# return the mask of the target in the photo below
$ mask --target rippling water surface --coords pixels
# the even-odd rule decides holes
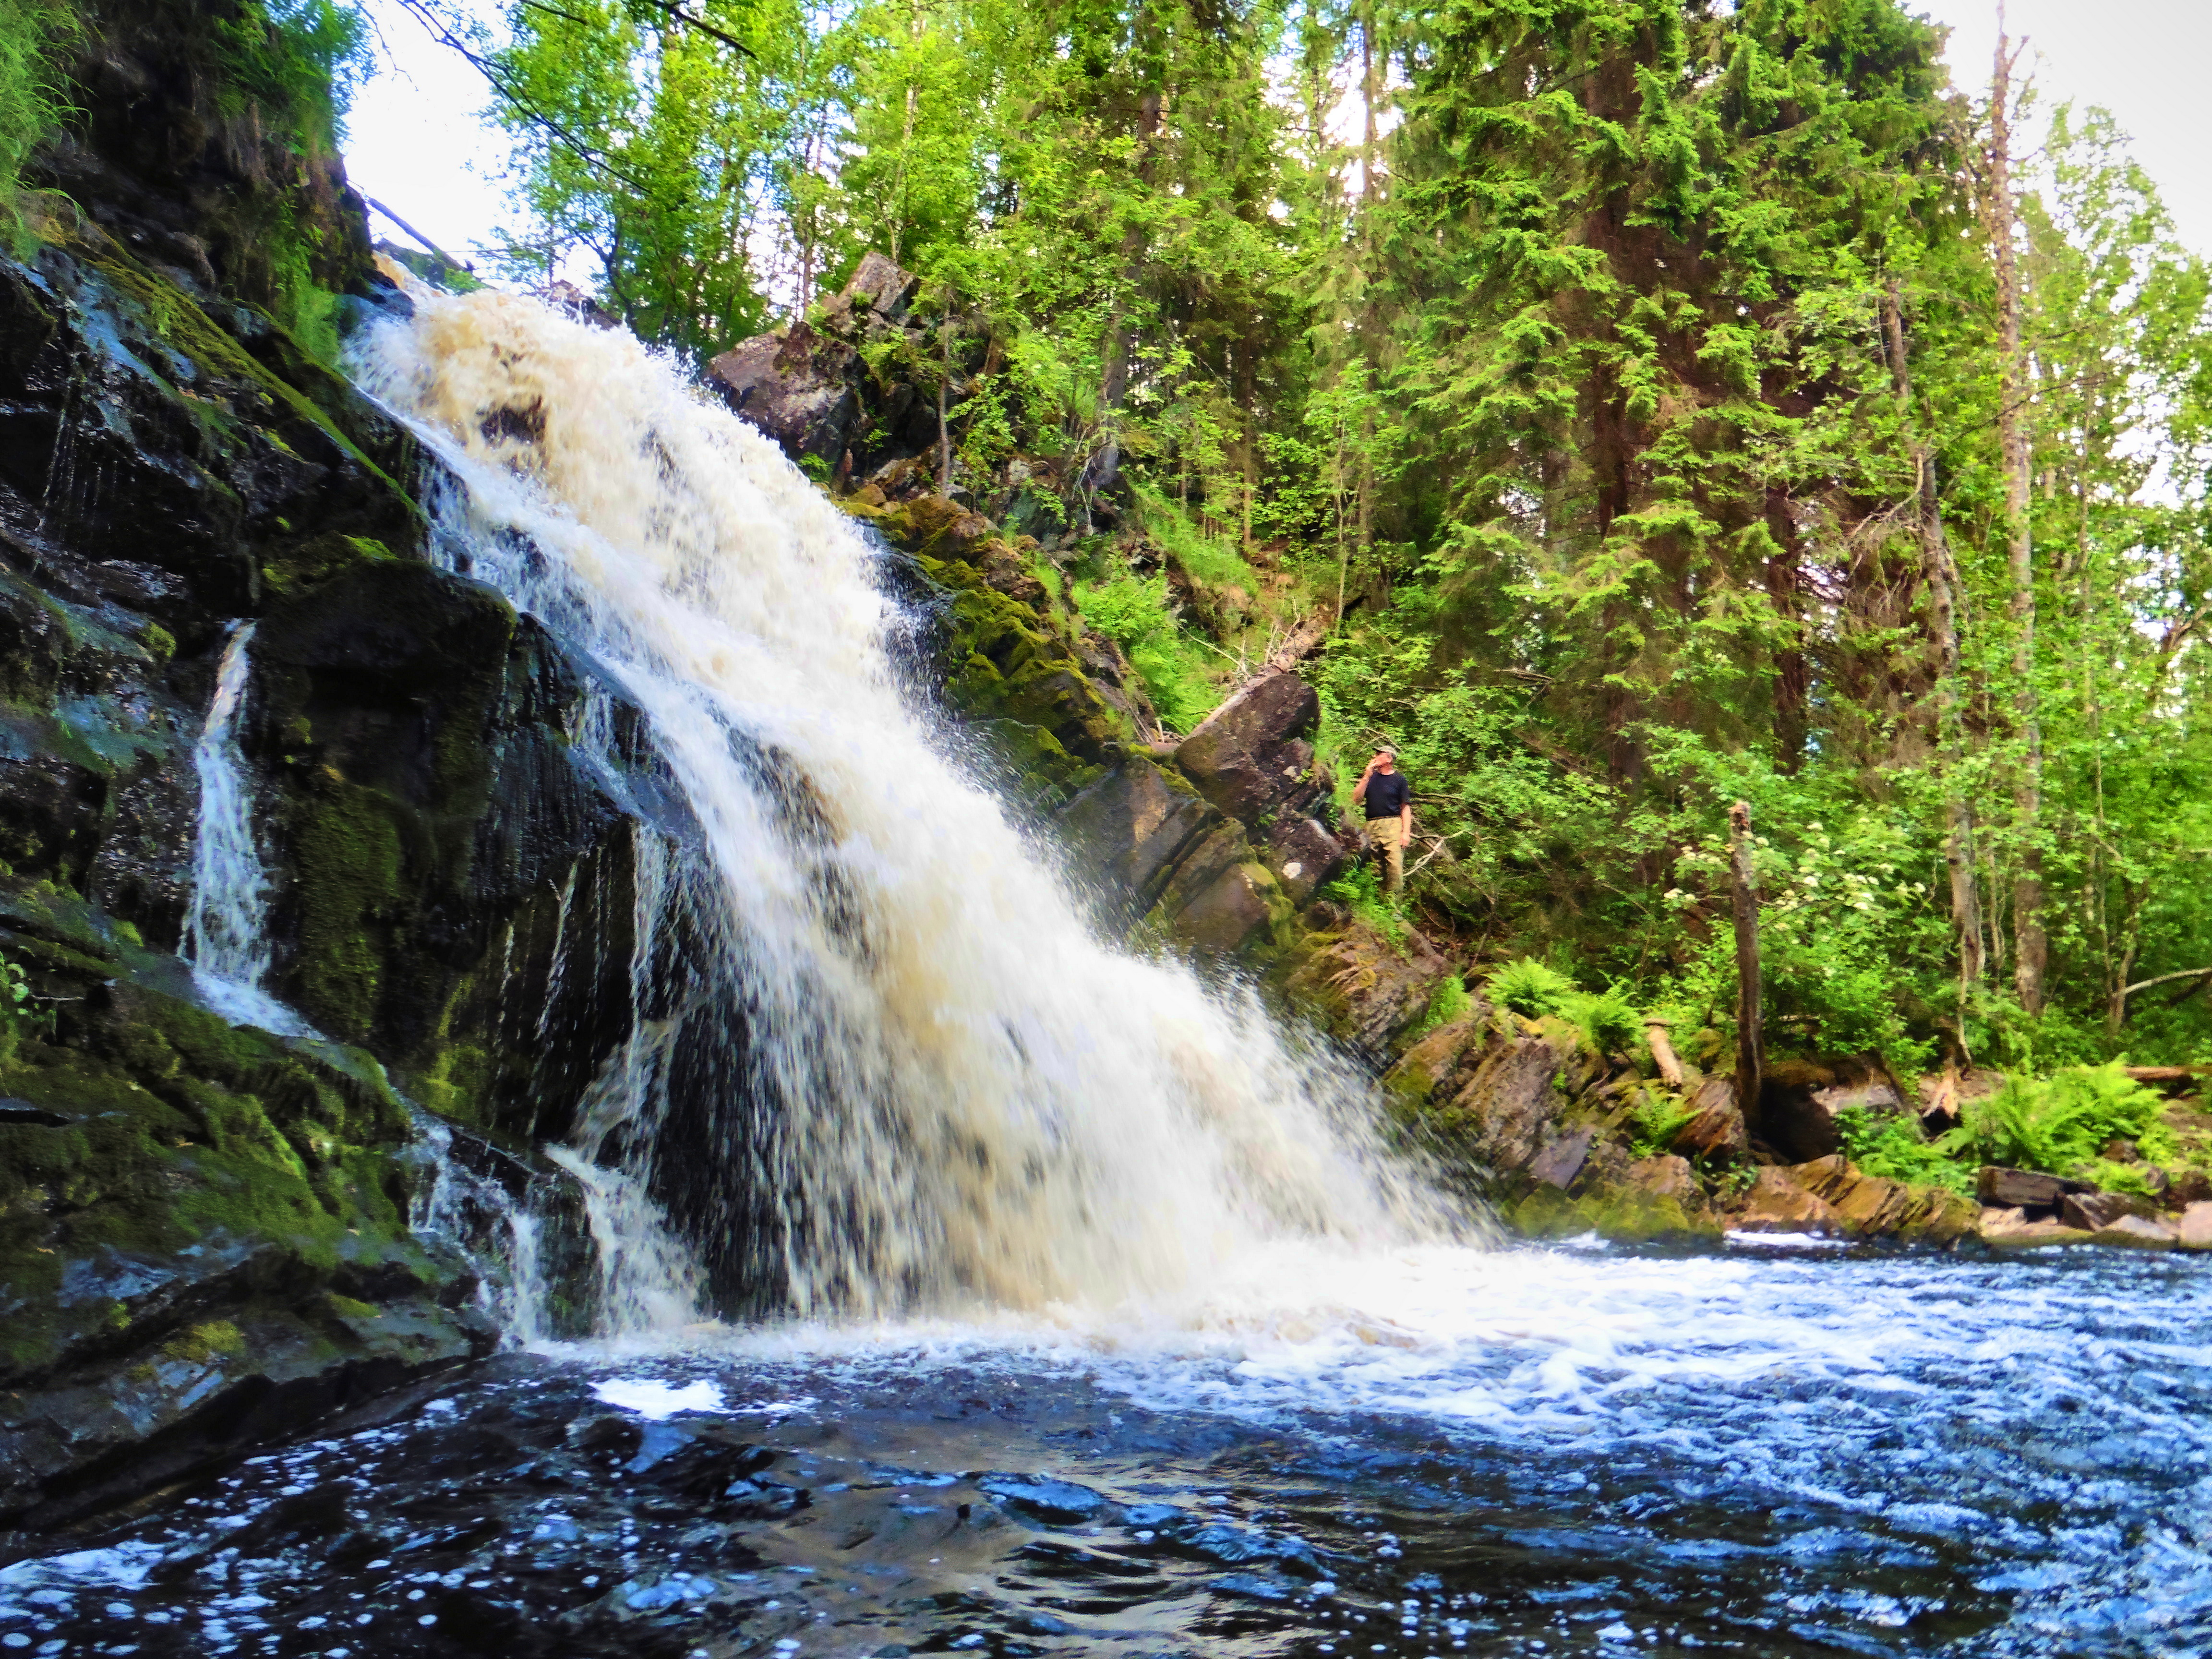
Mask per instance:
[[[2189,1258],[2052,1252],[2002,1261],[1741,1247],[1682,1259],[1597,1250],[1415,1250],[1361,1261],[1280,1253],[1188,1304],[1113,1319],[702,1333],[678,1349],[519,1353],[166,1498],[117,1531],[0,1571],[0,1644],[39,1654],[842,1656],[941,1652],[1091,1655],[1822,1654],[2202,1654],[2212,1650],[2212,1408],[2207,1267]]]

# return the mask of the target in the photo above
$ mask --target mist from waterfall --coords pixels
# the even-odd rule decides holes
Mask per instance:
[[[641,831],[632,1034],[592,1091],[564,1162],[592,1169],[601,1245],[632,1277],[611,1294],[617,1325],[678,1322],[696,1304],[702,1257],[736,1252],[799,1313],[868,1315],[923,1307],[1111,1305],[1198,1283],[1256,1246],[1310,1237],[1375,1245],[1437,1234],[1438,1212],[1374,1141],[1368,1085],[1320,1046],[1286,1036],[1245,989],[1209,987],[1187,966],[1101,941],[1079,898],[954,754],[899,682],[891,646],[909,621],[884,592],[870,543],[770,442],[700,395],[628,334],[578,325],[523,298],[489,292],[459,299],[419,295],[415,319],[377,329],[362,347],[358,378],[436,450],[457,482],[433,503],[447,556],[578,647],[639,712],[696,826],[661,838]],[[672,1075],[699,1046],[711,1030],[710,1111],[671,1144]],[[587,695],[573,738],[614,765],[609,696]],[[674,1215],[650,1194],[708,1193],[707,1212]]]

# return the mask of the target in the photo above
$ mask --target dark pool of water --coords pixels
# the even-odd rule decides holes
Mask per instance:
[[[137,1518],[0,1571],[0,1655],[696,1656],[941,1653],[1152,1656],[1758,1655],[2197,1655],[2212,1652],[2212,1273],[2185,1258],[2052,1253],[2019,1262],[1877,1255],[1775,1259],[1741,1252],[1687,1260],[1523,1251],[1469,1269],[1431,1255],[1383,1315],[1329,1305],[1270,1324],[1243,1313],[1184,1334],[1042,1326],[1031,1332],[951,1328],[733,1338],[647,1355],[513,1355],[166,1498]]]

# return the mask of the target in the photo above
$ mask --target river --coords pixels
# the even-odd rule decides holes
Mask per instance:
[[[2008,1261],[1741,1245],[1686,1257],[1599,1249],[1410,1250],[1386,1259],[1285,1259],[1169,1316],[699,1330],[650,1345],[518,1352],[177,1493],[119,1532],[0,1572],[0,1642],[46,1655],[2193,1655],[2212,1650],[2212,1376],[2203,1344],[2212,1277],[2189,1258],[2057,1250]]]

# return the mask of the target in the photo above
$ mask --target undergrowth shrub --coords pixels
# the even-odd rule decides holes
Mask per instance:
[[[21,171],[40,140],[57,125],[65,112],[65,91],[62,70],[63,53],[76,40],[82,28],[72,9],[54,0],[0,0],[0,240],[20,256],[27,234],[19,199]]]
[[[1465,1016],[1474,1005],[1462,975],[1454,972],[1439,981],[1432,992],[1424,1017],[1415,1033],[1416,1037],[1424,1036]]]
[[[1973,1170],[1946,1150],[1944,1142],[1928,1140],[1913,1118],[1899,1114],[1878,1114],[1862,1105],[1841,1108],[1834,1115],[1842,1152],[1863,1173],[1882,1178],[1939,1186],[1970,1196],[1974,1188]]]
[[[1125,570],[1099,580],[1074,584],[1075,604],[1085,622],[1120,645],[1143,681],[1155,708],[1171,728],[1188,732],[1221,702],[1219,689],[1206,674],[1205,653],[1185,636],[1170,606],[1164,574],[1146,580]]]
[[[1669,1094],[1650,1093],[1630,1115],[1630,1150],[1633,1157],[1642,1158],[1662,1155],[1670,1149],[1678,1135],[1698,1114],[1676,1097]]]
[[[2158,1094],[2126,1077],[2118,1060],[2102,1066],[2068,1067],[2041,1079],[2014,1076],[1995,1092],[1965,1106],[1963,1123],[1936,1143],[1948,1152],[1969,1154],[1975,1161],[2067,1176],[2090,1173],[2104,1162],[2104,1148],[2115,1139],[2131,1140],[2151,1163],[2167,1164],[2179,1158],[2179,1145],[2162,1120],[2163,1101]]]
[[[1322,887],[1321,896],[1345,907],[1356,921],[1384,938],[1393,948],[1403,952],[1410,931],[1406,917],[1383,892],[1382,876],[1374,865],[1364,862],[1351,866],[1344,875]]]
[[[1577,1029],[1588,1048],[1601,1054],[1616,1054],[1632,1048],[1642,1030],[1642,1014],[1615,986],[1596,993],[1571,992],[1560,999],[1559,1015]]]
[[[1532,957],[1526,957],[1496,967],[1485,979],[1492,1002],[1530,1019],[1562,1013],[1565,1000],[1576,990],[1572,980]]]

